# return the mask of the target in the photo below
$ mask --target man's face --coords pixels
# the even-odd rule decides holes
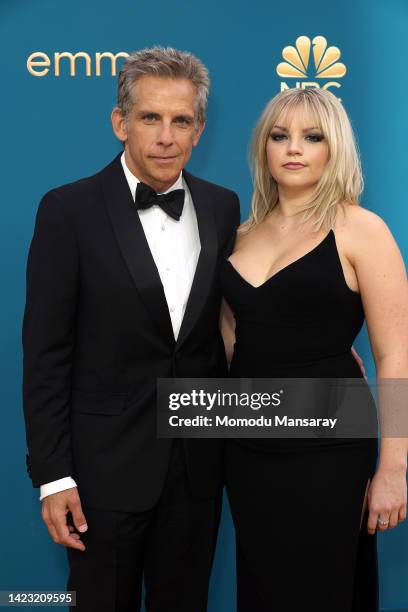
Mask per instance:
[[[202,122],[196,130],[195,120],[196,112],[196,89],[192,82],[183,78],[174,79],[151,76],[143,76],[134,84],[133,95],[134,103],[126,121],[117,107],[112,113],[112,121],[114,132],[119,139],[125,142],[125,156],[128,167],[137,178],[149,185],[158,192],[166,191],[176,180],[190,158],[193,146],[197,145],[204,126]]]

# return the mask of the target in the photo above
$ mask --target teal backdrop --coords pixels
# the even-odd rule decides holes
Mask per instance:
[[[331,91],[340,96],[355,126],[361,152],[366,183],[362,204],[384,217],[408,262],[407,151],[408,48],[407,44],[408,6],[407,0],[345,0],[332,4],[320,0],[283,2],[230,0],[171,0],[124,0],[117,4],[107,0],[57,2],[53,0],[0,0],[2,174],[0,208],[0,261],[2,288],[0,307],[1,337],[0,462],[2,543],[0,549],[0,590],[64,589],[67,570],[65,551],[51,541],[41,519],[38,491],[33,489],[25,471],[25,447],[21,395],[21,324],[24,305],[26,256],[33,229],[34,218],[40,198],[48,189],[93,173],[108,163],[121,150],[111,131],[110,112],[115,103],[116,77],[111,75],[109,62],[103,63],[100,77],[95,75],[95,53],[129,51],[156,44],[193,51],[209,67],[212,83],[207,125],[199,146],[194,152],[189,165],[190,172],[238,191],[245,219],[252,189],[247,163],[247,146],[255,121],[267,101],[280,90],[282,81],[292,88],[296,83],[317,82],[321,87],[331,80],[342,86]],[[330,45],[338,47],[347,70],[342,78],[315,78],[313,65],[303,78],[282,78],[275,72],[285,46],[294,45],[298,36],[324,36]],[[408,523],[403,524],[393,531],[379,536],[382,610],[408,610]],[[225,502],[210,595],[209,612],[232,612],[235,608],[234,536],[228,507]],[[85,76],[85,60],[77,60],[75,76],[70,76],[68,59],[61,60],[59,77],[55,74],[54,52],[88,53],[91,60],[91,76]],[[31,54],[42,52],[50,58],[49,72],[43,76],[33,76],[26,65]],[[371,376],[375,374],[365,330],[356,343]],[[32,71],[44,71],[44,66],[32,66]]]

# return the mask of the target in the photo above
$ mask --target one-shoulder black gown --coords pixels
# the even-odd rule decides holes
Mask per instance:
[[[340,439],[246,439],[228,439],[226,447],[226,486],[236,531],[238,612],[378,612],[378,583],[376,537],[367,534],[367,510],[360,530],[361,514],[367,482],[375,474],[377,455],[376,438]],[[364,313],[360,296],[346,284],[336,245],[335,235],[332,230],[315,248],[255,288],[242,277],[228,260],[221,265],[221,289],[236,318],[236,341],[230,372],[231,377],[284,378],[332,377],[363,378],[351,351],[352,343],[364,323]]]

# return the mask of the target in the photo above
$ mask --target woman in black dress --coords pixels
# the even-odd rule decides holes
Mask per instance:
[[[232,377],[281,378],[363,378],[350,349],[366,318],[378,378],[408,378],[408,285],[402,257],[385,223],[375,214],[357,205],[362,186],[361,170],[352,130],[342,103],[327,90],[290,90],[279,93],[266,107],[255,129],[252,150],[254,189],[250,218],[240,227],[232,256],[222,264],[221,283],[224,296],[221,324]],[[340,439],[233,439],[227,441],[226,460],[227,490],[236,531],[238,596],[238,612],[378,612],[378,593],[376,531],[393,528],[406,517],[406,479],[407,439],[382,438],[378,457],[375,437]]]

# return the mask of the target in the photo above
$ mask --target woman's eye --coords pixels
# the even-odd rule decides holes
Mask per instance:
[[[273,141],[279,142],[285,138],[286,138],[286,135],[282,134],[271,134],[270,136]]]
[[[324,139],[323,135],[319,134],[310,134],[306,136],[305,135],[305,139],[315,143],[320,142]],[[279,142],[287,138],[287,134],[272,133],[270,136],[273,141],[278,142]]]
[[[306,137],[306,138],[310,140],[312,142],[321,142],[323,139],[324,138],[323,135],[319,134],[311,134]]]

